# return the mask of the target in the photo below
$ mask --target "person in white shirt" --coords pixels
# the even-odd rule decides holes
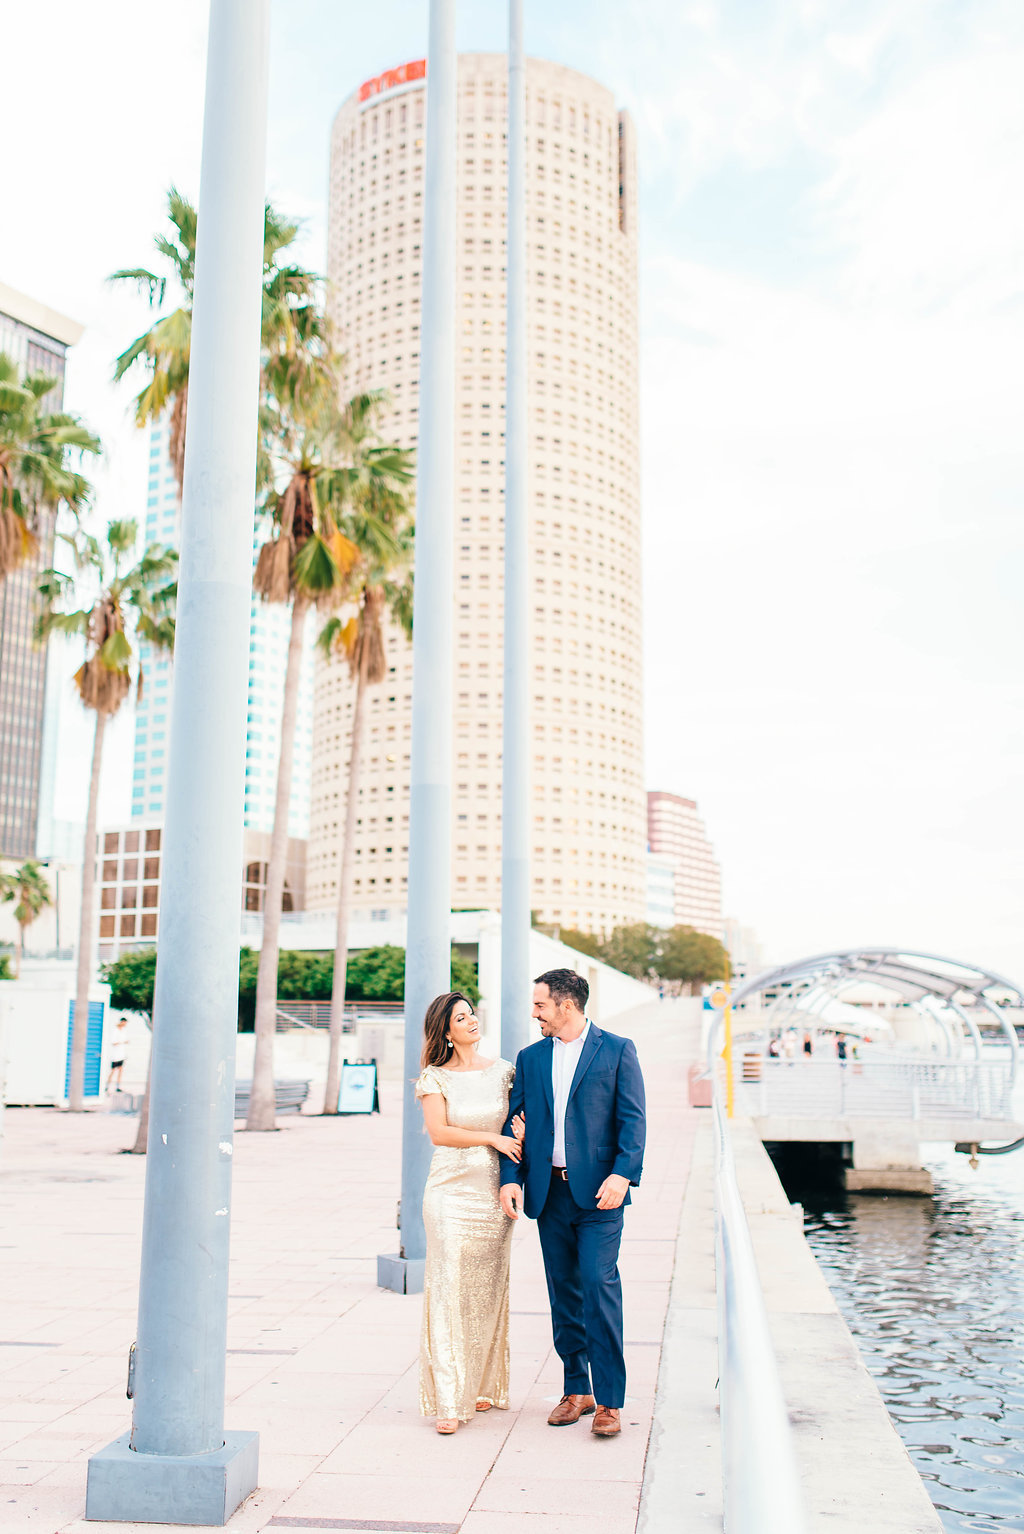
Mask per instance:
[[[554,1345],[564,1365],[564,1395],[547,1422],[563,1427],[593,1413],[592,1432],[600,1437],[613,1437],[621,1431],[620,1413],[625,1397],[621,1286],[617,1265],[623,1218],[630,1187],[639,1183],[645,1142],[644,1084],[632,1041],[601,1030],[586,1014],[589,983],[573,971],[562,968],[541,974],[535,983],[533,1012],[545,1037],[519,1053],[504,1134],[514,1135],[517,1115],[526,1119],[521,1162],[501,1160],[501,1208],[515,1220],[521,1211],[538,1221],[551,1309]]]
[[[111,1043],[111,1060],[105,1089],[108,1093],[113,1085],[116,1091],[120,1091],[124,1064],[127,1056],[128,1040],[128,1028],[127,1019],[122,1016],[116,1025]]]

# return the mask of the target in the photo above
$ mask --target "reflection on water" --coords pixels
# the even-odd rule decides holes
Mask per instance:
[[[946,1529],[981,1531],[1024,1530],[1024,1155],[983,1159],[976,1173],[949,1148],[934,1148],[927,1162],[936,1179],[935,1199],[857,1195],[799,1185],[787,1174],[788,1196],[805,1204],[807,1238]]]

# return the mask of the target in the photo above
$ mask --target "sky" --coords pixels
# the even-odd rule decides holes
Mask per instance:
[[[1012,0],[563,0],[555,7],[526,0],[526,49],[600,78],[637,120],[640,178],[642,447],[645,559],[646,772],[648,784],[698,799],[724,870],[726,911],[755,929],[772,961],[871,942],[948,954],[1024,979],[1024,709],[1022,365],[1024,353],[1024,7]],[[141,7],[126,0],[52,0],[5,17],[5,55],[26,65],[5,71],[5,115],[26,127],[21,153],[5,166],[0,278],[87,325],[70,361],[66,402],[101,433],[106,449],[96,505],[103,517],[143,512],[144,443],[129,421],[128,392],[109,384],[112,359],[148,322],[143,302],[104,283],[112,269],[147,263],[170,183],[197,194],[207,7],[199,0]],[[324,267],[329,123],[359,81],[426,51],[427,0],[384,0],[372,7],[274,0],[267,189],[279,207],[304,219],[302,256]],[[58,815],[82,817],[88,733],[68,693],[64,706]],[[102,793],[105,819],[128,815],[131,721],[126,713],[112,731]],[[503,50],[504,5],[461,0],[459,48]]]

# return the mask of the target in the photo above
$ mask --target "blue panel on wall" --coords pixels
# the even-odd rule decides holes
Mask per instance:
[[[100,1078],[104,1007],[104,1002],[89,1002],[89,1010],[84,1079],[84,1096],[89,1097],[98,1097],[100,1093]],[[68,1096],[70,1085],[72,1038],[75,1004],[70,1001],[64,1095]]]

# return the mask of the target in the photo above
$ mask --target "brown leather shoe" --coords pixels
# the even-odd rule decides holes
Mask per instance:
[[[620,1409],[605,1407],[597,1404],[595,1416],[591,1431],[596,1436],[615,1436],[621,1432]]]
[[[578,1421],[580,1417],[594,1412],[596,1407],[595,1399],[592,1395],[568,1394],[563,1396],[547,1419],[549,1425],[558,1426],[569,1425]]]

